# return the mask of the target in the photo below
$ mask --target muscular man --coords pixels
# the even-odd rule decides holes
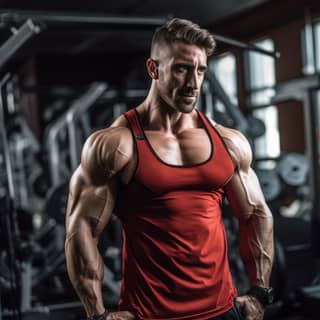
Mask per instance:
[[[205,30],[187,20],[173,19],[155,32],[151,47],[151,55],[147,62],[147,69],[152,81],[149,93],[141,105],[118,118],[111,127],[92,134],[85,143],[80,165],[71,178],[66,225],[67,232],[66,247],[67,267],[71,281],[83,304],[89,319],[197,320],[220,319],[241,319],[242,315],[249,320],[262,320],[268,298],[269,280],[273,259],[273,219],[263,197],[256,175],[250,167],[252,158],[250,147],[244,136],[235,130],[224,127],[208,119],[195,107],[207,67],[207,57],[212,54],[215,45],[214,38]],[[119,217],[123,230],[122,281],[119,311],[106,314],[102,298],[103,262],[97,248],[98,238],[113,213]],[[239,219],[240,231],[240,252],[248,273],[252,290],[246,295],[238,296],[233,284],[228,264],[226,237],[221,215],[221,205],[225,195],[228,199],[233,213]]]

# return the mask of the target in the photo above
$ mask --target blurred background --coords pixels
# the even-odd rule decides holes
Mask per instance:
[[[274,215],[276,254],[271,283],[276,293],[275,303],[267,309],[265,319],[319,319],[320,285],[319,261],[320,251],[320,173],[319,169],[320,123],[320,2],[301,0],[230,0],[218,1],[206,0],[190,1],[167,0],[69,1],[36,1],[0,0],[0,291],[0,319],[85,319],[84,311],[68,280],[64,252],[65,229],[64,222],[69,178],[79,163],[81,148],[86,138],[94,131],[109,126],[119,115],[142,102],[147,93],[150,83],[145,67],[152,35],[156,28],[172,17],[188,18],[209,29],[217,39],[217,50],[209,61],[209,68],[197,108],[221,124],[242,131],[250,141],[254,157],[253,166],[258,175],[267,201]],[[100,249],[105,263],[104,298],[107,306],[116,307],[121,281],[121,225],[114,216],[100,240]],[[224,219],[229,241],[229,260],[235,283],[240,294],[248,291],[248,281],[237,248],[237,223],[224,203]]]

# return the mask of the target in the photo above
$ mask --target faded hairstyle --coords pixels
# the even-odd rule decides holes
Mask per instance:
[[[199,25],[188,20],[176,18],[174,18],[156,30],[153,36],[151,46],[151,56],[152,56],[157,45],[162,45],[164,44],[169,45],[177,41],[181,41],[188,44],[192,44],[205,49],[207,56],[211,55],[215,49],[216,43],[213,37],[208,30],[200,28]]]

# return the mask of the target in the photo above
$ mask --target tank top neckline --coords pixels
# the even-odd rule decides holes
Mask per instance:
[[[201,116],[199,111],[196,108],[195,110],[200,120],[209,140],[210,144],[210,153],[208,158],[202,162],[188,165],[179,165],[171,164],[166,162],[157,154],[149,140],[143,128],[140,120],[140,116],[136,108],[134,108],[136,119],[137,117],[137,122],[140,128],[139,128],[141,132],[144,139],[141,141],[145,140],[148,147],[151,152],[159,162],[166,166],[176,168],[191,168],[198,167],[204,165],[212,160],[214,153],[214,145],[211,133],[210,133],[208,128],[204,120]]]

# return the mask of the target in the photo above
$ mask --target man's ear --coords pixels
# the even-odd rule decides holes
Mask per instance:
[[[149,58],[146,63],[147,68],[148,72],[148,73],[152,79],[158,79],[158,65],[157,61],[153,60],[154,59]]]

